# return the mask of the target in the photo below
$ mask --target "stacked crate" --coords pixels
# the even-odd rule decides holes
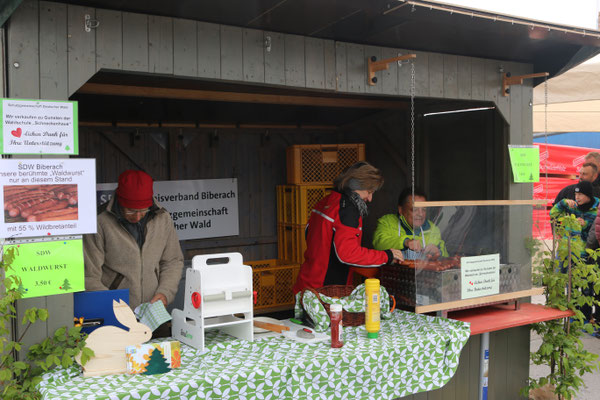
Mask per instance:
[[[355,163],[365,159],[365,144],[333,144],[331,145],[296,145],[288,147],[286,152],[287,164],[287,177],[288,185],[277,186],[278,230],[279,258],[300,263],[304,262],[304,252],[306,248],[305,234],[304,230],[314,206],[331,191],[334,179],[345,169]]]
[[[257,313],[292,309],[295,301],[292,290],[303,261],[306,244],[304,230],[314,206],[332,190],[333,179],[347,167],[357,162],[365,159],[364,144],[340,144],[336,145],[297,145],[287,148],[287,169],[288,185],[277,185],[277,209],[278,259],[244,262],[253,268],[253,288],[257,293],[257,299],[254,309]]]

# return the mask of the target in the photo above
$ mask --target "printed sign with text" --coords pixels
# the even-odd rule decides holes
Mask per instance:
[[[0,154],[55,154],[78,155],[78,103],[66,101],[6,99],[0,101],[1,114],[0,129],[2,136],[0,143]]]
[[[499,254],[491,254],[487,255],[466,257],[461,257],[461,299],[466,299],[497,294],[499,293]]]
[[[6,238],[96,233],[95,171],[95,159],[30,159],[26,160],[2,159],[0,163],[0,200],[4,205],[4,212],[0,225],[0,237]]]
[[[15,258],[12,264],[12,270],[7,270],[7,275],[18,275],[21,279],[21,285],[17,288],[21,293],[23,298],[28,298],[81,291],[85,290],[84,279],[84,265],[82,241],[80,235],[77,239],[60,239],[37,242],[15,241],[4,245],[5,251],[11,247],[15,248]]]
[[[539,182],[540,159],[539,148],[531,145],[509,145],[509,156],[513,173],[514,183]]]
[[[237,179],[225,179],[188,180],[176,181],[154,181],[154,196],[158,203],[168,211],[171,215],[178,233],[179,240],[185,240],[218,237],[239,235],[239,230]],[[109,201],[118,184],[115,183],[97,184],[97,192],[96,197],[99,206],[104,203]]]

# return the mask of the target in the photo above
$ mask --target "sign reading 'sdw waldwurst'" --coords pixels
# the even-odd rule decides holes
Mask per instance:
[[[158,203],[170,213],[175,225],[180,240],[185,240],[218,237],[239,235],[238,199],[237,178],[227,179],[188,180],[176,181],[154,181],[154,196]],[[105,184],[97,184],[97,198],[98,206],[109,201],[118,184],[114,183],[107,183]]]

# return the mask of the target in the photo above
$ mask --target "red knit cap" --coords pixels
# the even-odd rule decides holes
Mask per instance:
[[[119,203],[123,207],[133,209],[140,209],[149,208],[153,203],[153,180],[147,173],[137,170],[125,170],[119,177],[116,193]]]

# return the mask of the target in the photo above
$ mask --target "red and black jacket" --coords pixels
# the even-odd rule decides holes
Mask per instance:
[[[306,238],[307,248],[304,255],[304,262],[301,267],[297,280],[292,291],[296,293],[306,288],[316,288],[332,284],[346,284],[350,267],[377,267],[392,262],[393,256],[390,250],[382,251],[370,249],[361,246],[362,234],[362,218],[357,207],[346,194],[334,191],[315,205],[306,228]]]

